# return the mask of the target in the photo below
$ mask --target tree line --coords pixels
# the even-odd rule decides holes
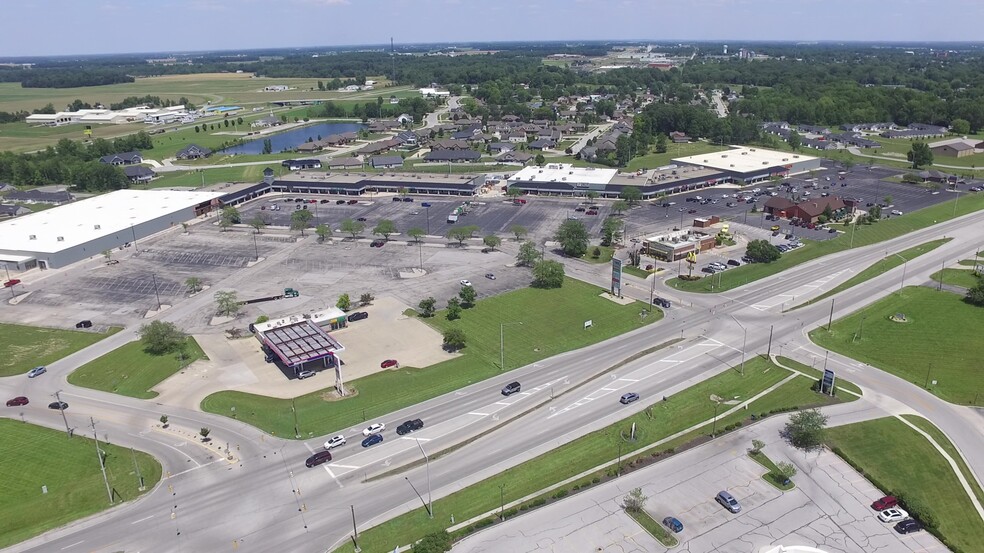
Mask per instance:
[[[0,181],[18,185],[34,186],[71,183],[78,189],[93,192],[122,189],[128,185],[128,180],[120,167],[100,163],[99,157],[135,150],[147,150],[153,147],[151,138],[145,131],[132,135],[116,138],[111,141],[99,138],[85,144],[63,138],[54,146],[32,154],[17,154],[9,152],[0,152]]]

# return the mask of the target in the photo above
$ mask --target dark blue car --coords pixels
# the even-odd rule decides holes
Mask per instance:
[[[670,516],[671,517],[665,517],[662,522],[664,526],[665,526],[674,533],[678,533],[683,531],[683,525],[679,520],[674,517]]]
[[[369,447],[383,441],[383,437],[382,434],[374,434],[369,436],[362,441],[362,447]]]

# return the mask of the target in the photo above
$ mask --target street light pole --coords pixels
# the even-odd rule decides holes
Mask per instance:
[[[904,257],[897,253],[892,253],[896,256],[903,260],[904,263],[903,268],[902,278],[900,284],[900,294],[904,287],[904,283],[907,265],[907,258]]]
[[[258,248],[256,239],[256,235],[255,232],[252,236],[254,244],[255,261],[256,259],[258,262]]]
[[[505,366],[504,363],[504,327],[508,325],[517,324],[522,325],[523,323],[521,320],[516,322],[504,323],[500,323],[500,371],[503,371]]]
[[[505,483],[499,485],[500,491],[500,516],[499,514],[500,521],[504,521],[504,491]]]
[[[154,284],[154,290],[158,305],[158,311],[162,310],[161,309],[161,303],[159,295],[158,287],[156,279],[156,275],[152,272],[152,277]]]
[[[720,404],[718,403],[720,402],[715,401],[714,416],[713,418],[712,435],[711,437],[714,438],[716,434],[716,424],[718,408]]]
[[[744,365],[745,361],[747,338],[747,329],[733,316],[735,315],[730,315],[737,324],[742,328],[743,332],[742,358],[740,368],[740,373],[743,377],[744,371]]]
[[[418,496],[419,499],[421,500],[422,504],[425,508],[425,510],[428,510],[428,513],[431,514],[428,508],[427,504],[423,499],[419,492],[417,491],[415,487],[409,479],[408,477],[405,477],[405,479],[411,486],[414,491]]]
[[[358,545],[357,541],[358,539],[358,532],[357,528],[354,508],[354,504],[350,505],[351,509],[353,528],[353,541],[355,549],[354,549],[356,553],[360,553],[361,549]]]
[[[428,505],[429,503],[428,511],[430,518],[433,518],[433,506],[431,488],[431,484],[429,472],[429,459],[422,446],[419,439],[415,439],[420,450],[425,459],[426,473],[427,477],[428,491]]]
[[[90,416],[90,422],[94,437],[97,455],[98,456],[101,470],[108,496],[110,505],[114,505],[114,497],[107,478],[103,456],[102,452],[100,448],[95,426],[94,419]]]

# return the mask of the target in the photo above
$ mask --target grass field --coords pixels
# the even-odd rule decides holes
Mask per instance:
[[[182,355],[173,354],[158,356],[145,353],[142,341],[130,342],[77,369],[67,377],[70,384],[119,394],[142,399],[150,399],[159,395],[150,389],[192,362],[205,357],[203,352],[194,339],[189,337]]]
[[[937,282],[942,282],[949,285],[959,286],[965,288],[970,288],[977,285],[979,279],[974,273],[972,269],[946,268],[932,274],[930,278]]]
[[[684,281],[676,278],[669,280],[667,284],[682,291],[695,292],[723,292],[778,273],[800,264],[822,256],[850,249],[852,232],[854,234],[853,247],[859,247],[885,241],[953,218],[984,209],[984,194],[961,197],[957,204],[948,202],[909,213],[904,216],[882,220],[872,225],[860,225],[844,228],[845,232],[833,239],[817,242],[804,240],[804,247],[785,253],[778,261],[766,264],[756,263],[730,269],[711,278],[704,278],[694,281]]]
[[[902,415],[903,418],[931,436],[935,442],[943,448],[956,462],[965,478],[968,482],[978,500],[984,505],[984,492],[978,484],[972,473],[963,458],[945,435],[932,422],[919,416],[906,414],[908,415]]]
[[[70,439],[62,432],[26,424],[8,419],[0,419],[0,433],[4,438],[4,450],[17,453],[0,456],[0,471],[5,476],[0,491],[0,548],[6,547],[65,524],[108,508],[109,503],[92,440],[82,436],[83,432]],[[137,475],[134,470],[134,455],[127,449],[102,442],[100,446],[107,454],[106,461],[107,476],[111,486],[117,492],[116,500],[130,501],[140,495]],[[135,458],[147,490],[152,489],[161,478],[161,466],[152,456],[136,451]],[[42,494],[41,486],[47,486],[48,494]]]
[[[464,310],[461,320],[447,322],[443,311],[425,321],[440,331],[452,327],[462,328],[467,338],[467,346],[459,357],[425,368],[403,367],[399,370],[378,373],[347,383],[359,393],[341,401],[324,401],[321,391],[298,397],[295,401],[300,434],[320,435],[352,425],[501,374],[498,366],[500,323],[523,322],[504,327],[506,370],[516,368],[567,351],[602,341],[659,320],[661,313],[650,313],[644,320],[639,316],[645,304],[620,305],[599,297],[603,289],[567,278],[562,289],[548,290],[522,289],[478,301],[474,307]],[[209,395],[202,403],[202,410],[237,418],[278,436],[289,437],[294,435],[294,420],[290,401],[231,391]],[[590,318],[594,327],[584,331],[582,322]]]
[[[928,441],[896,419],[885,418],[827,429],[827,443],[856,465],[862,467],[866,475],[879,485],[885,487],[884,492],[901,492],[917,501],[920,506],[938,522],[938,530],[947,541],[963,551],[979,551],[984,539],[984,525],[950,467]]]
[[[642,169],[652,169],[670,164],[673,158],[683,157],[727,150],[728,146],[720,146],[711,144],[704,142],[691,142],[693,143],[679,144],[671,143],[667,144],[667,152],[661,154],[653,153],[631,159],[627,165],[626,170],[631,171]]]
[[[580,259],[589,263],[598,264],[610,263],[614,254],[614,248],[610,246],[599,246],[589,245],[586,253]],[[596,249],[600,252],[597,258],[594,255]]]
[[[248,166],[241,166],[205,169],[189,171],[160,173],[160,177],[143,185],[135,185],[131,188],[138,189],[176,187],[195,187],[208,186],[215,184],[229,182],[259,182],[262,178],[262,172],[268,165],[250,165]],[[279,167],[278,163],[273,163],[270,168]]]
[[[811,376],[815,379],[820,379],[823,375],[823,371],[812,367],[789,358],[780,356],[778,359],[784,365]],[[843,388],[858,395],[862,395],[862,390],[854,384],[837,376],[835,384],[835,388]],[[852,396],[849,394],[838,396],[845,401],[853,401]]]
[[[984,366],[979,362],[984,356],[984,340],[979,339],[980,328],[984,327],[984,309],[964,303],[960,295],[923,287],[906,287],[901,293],[893,294],[845,318],[835,321],[829,333],[825,328],[814,329],[809,336],[817,344],[889,372],[920,386],[927,386],[930,391],[948,402],[980,405],[984,395]],[[898,324],[888,318],[899,313],[904,314],[908,322]]]
[[[86,332],[5,324],[0,324],[0,335],[4,336],[0,343],[0,376],[11,376],[25,373],[35,366],[46,365],[95,343],[119,331],[120,328],[115,327],[104,333]]]
[[[859,284],[863,283],[903,264],[907,261],[915,258],[936,248],[949,241],[949,239],[941,239],[930,241],[886,257],[874,263],[856,274],[843,283],[809,301],[791,308],[790,311],[816,303]]]
[[[623,460],[630,458],[633,452],[714,417],[715,408],[711,395],[742,400],[753,396],[786,378],[791,373],[758,356],[746,361],[744,375],[739,374],[736,367],[706,380],[663,401],[652,404],[648,415],[644,412],[629,417],[615,424],[584,436],[536,458],[434,502],[435,519],[429,519],[425,511],[420,508],[360,533],[360,545],[364,551],[381,552],[390,551],[397,545],[409,543],[428,533],[446,528],[450,512],[460,521],[499,507],[499,485],[504,484],[504,501],[510,502],[576,475],[595,466],[617,458],[620,441]],[[754,413],[805,405],[789,395],[786,386],[793,385],[809,391],[810,382],[804,378],[797,378],[752,403],[748,410],[717,419],[717,431]],[[687,435],[659,447],[660,451],[672,448],[701,435],[709,435],[713,425],[707,424]],[[636,423],[636,442],[626,442],[620,436]],[[337,551],[348,553],[354,549],[348,543]]]

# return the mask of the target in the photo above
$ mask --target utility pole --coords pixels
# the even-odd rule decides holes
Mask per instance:
[[[939,282],[938,291],[942,291],[942,287],[945,273],[945,260],[941,265],[940,279]]]
[[[651,275],[650,278],[651,282],[650,299],[649,303],[650,307],[652,305],[654,301],[655,279],[654,275]]]
[[[770,325],[770,333],[767,352],[767,357],[771,357],[771,346],[772,342],[774,325]]]
[[[99,460],[101,470],[109,499],[110,505],[114,505],[114,498],[107,478],[103,456],[100,448],[95,426],[94,419],[90,416],[90,422],[96,447],[97,456]]]
[[[829,317],[827,331],[830,332],[832,323],[832,318],[834,310],[834,299],[832,298],[831,302],[830,315]]]
[[[135,471],[137,475],[138,479],[138,491],[144,491],[145,489],[144,480],[142,476],[135,456],[135,451],[131,446],[131,453],[133,460]]]
[[[61,390],[57,390],[54,394],[59,405],[59,410],[63,418],[66,429],[67,436],[70,438],[72,437],[72,432],[67,421],[67,417],[65,416],[64,409],[60,406],[62,406],[62,402],[60,398],[60,394]]]
[[[353,541],[355,548],[355,553],[360,553],[361,549],[358,545],[357,541],[358,537],[358,533],[357,528],[354,508],[354,504],[350,505],[351,509],[353,528]]]
[[[500,491],[500,521],[504,521],[504,491],[505,483],[499,485]]]

